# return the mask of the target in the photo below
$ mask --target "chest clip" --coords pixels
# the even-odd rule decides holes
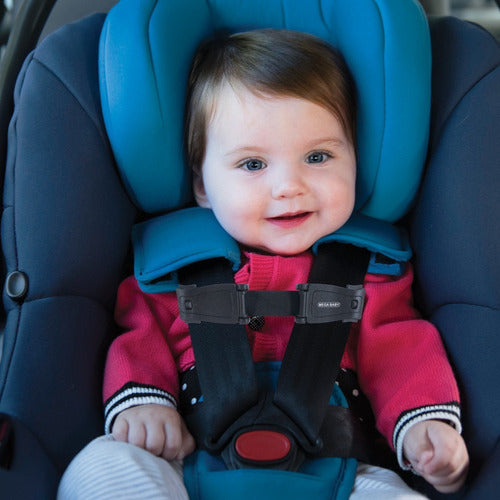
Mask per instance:
[[[187,323],[199,323],[203,322],[227,324],[248,324],[253,316],[294,316],[296,323],[305,324],[324,323],[336,321],[355,322],[361,318],[364,303],[365,291],[361,285],[348,285],[344,287],[333,285],[305,283],[297,285],[297,291],[250,291],[247,284],[216,284],[199,287],[195,285],[180,285],[176,291],[181,319]]]

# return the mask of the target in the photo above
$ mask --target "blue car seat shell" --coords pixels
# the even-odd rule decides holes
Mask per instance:
[[[498,262],[500,251],[500,234],[497,215],[500,207],[499,129],[500,111],[500,50],[498,40],[480,27],[451,18],[439,18],[431,21],[433,52],[433,96],[428,167],[411,219],[410,229],[417,283],[417,297],[420,309],[439,328],[456,372],[462,395],[464,435],[471,458],[469,481],[474,486],[468,495],[470,499],[495,497],[498,490],[498,465],[500,422],[490,416],[500,413],[500,401],[496,387],[500,374],[498,359],[500,348],[499,326],[500,318],[500,266]]]

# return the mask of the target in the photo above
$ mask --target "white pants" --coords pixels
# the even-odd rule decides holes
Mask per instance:
[[[182,464],[178,462],[169,462],[133,445],[127,443],[116,441],[110,435],[97,438],[86,446],[72,461],[65,472],[60,483],[57,498],[59,500],[145,500],[149,499],[188,500],[188,495],[183,482]]]
[[[391,470],[359,462],[353,490],[350,496],[350,500],[388,500],[392,499],[403,500],[419,500],[426,499],[427,497],[411,489],[396,473]]]
[[[64,474],[60,484],[57,500],[142,500],[151,499],[174,500],[189,500],[183,481],[182,464],[178,462],[169,462],[133,445],[116,441],[110,436],[103,436],[94,440],[81,451],[72,461]],[[416,500],[427,498],[410,489],[397,474],[389,470],[365,464],[359,464],[352,494],[350,500]]]

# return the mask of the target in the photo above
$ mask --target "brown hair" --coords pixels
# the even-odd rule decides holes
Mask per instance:
[[[340,53],[322,40],[309,34],[286,30],[267,29],[235,34],[203,43],[198,49],[193,61],[189,77],[186,122],[187,159],[190,167],[198,171],[202,164],[205,153],[207,128],[212,117],[220,89],[226,84],[243,86],[255,94],[267,96],[286,96],[306,99],[327,109],[339,120],[349,140],[355,144],[355,92],[353,80]]]

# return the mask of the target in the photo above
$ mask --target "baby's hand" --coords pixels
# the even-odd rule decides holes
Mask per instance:
[[[181,460],[195,450],[195,442],[178,412],[172,408],[155,404],[149,404],[129,408],[120,413],[116,419],[112,431],[112,435],[116,440],[130,443],[147,450],[157,456],[161,456],[167,460]]]
[[[403,448],[405,456],[416,472],[423,477],[439,491],[443,493],[450,493],[458,490],[464,484],[469,464],[469,459],[464,440],[452,426],[437,420],[427,420],[413,425],[406,433],[403,444]]]

